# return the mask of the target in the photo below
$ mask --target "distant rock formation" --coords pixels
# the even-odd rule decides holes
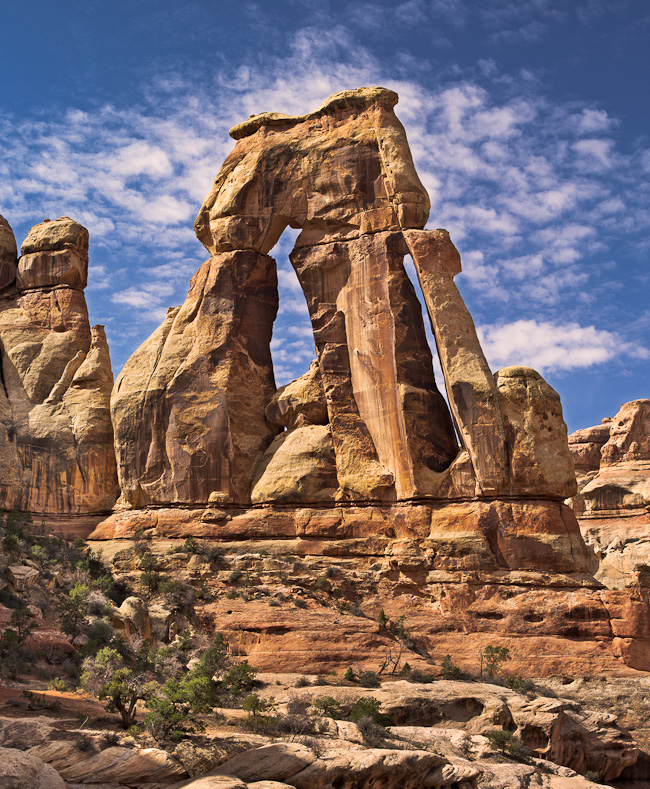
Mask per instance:
[[[574,501],[574,509],[579,515],[616,514],[642,512],[650,506],[650,400],[642,399],[623,404],[615,417],[603,419],[603,424],[577,431],[569,436],[569,446],[578,476],[579,492]]]
[[[31,228],[18,259],[15,240],[9,224],[0,216],[0,332],[2,385],[0,391],[0,506],[4,508],[59,515],[101,513],[111,510],[118,493],[109,406],[113,381],[107,342],[102,326],[90,328],[84,294],[88,264],[88,230],[67,217],[39,224]]]
[[[603,419],[602,424],[576,431],[569,436],[569,447],[573,457],[578,477],[578,492],[571,502],[581,525],[581,530],[587,543],[595,552],[599,560],[596,577],[610,588],[637,587],[650,587],[650,399],[640,399],[623,404],[615,417]]]

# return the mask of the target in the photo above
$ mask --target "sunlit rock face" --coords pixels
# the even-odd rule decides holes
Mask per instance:
[[[569,448],[574,459],[578,482],[578,492],[570,502],[578,518],[584,538],[599,558],[597,578],[611,588],[650,586],[650,546],[647,539],[650,528],[650,399],[640,399],[623,404],[616,416],[603,419],[602,424],[579,430],[569,436]]]
[[[0,507],[60,515],[109,512],[118,494],[109,405],[113,381],[108,348],[103,326],[90,327],[83,290],[87,280],[88,256],[88,230],[67,217],[34,225],[23,245],[21,258],[16,256],[13,234],[6,220],[0,220],[0,337],[3,386],[0,391]]]
[[[481,351],[474,325],[452,279],[460,270],[460,257],[445,231],[424,231],[430,201],[415,171],[403,128],[393,112],[398,96],[383,88],[364,88],[333,95],[313,112],[297,117],[269,113],[253,117],[230,131],[237,144],[223,166],[195,221],[196,234],[212,255],[194,279],[185,304],[130,359],[115,386],[112,408],[120,479],[124,499],[133,506],[207,502],[211,494],[219,494],[223,502],[254,503],[325,501],[389,502],[425,497],[439,499],[507,495],[565,497],[572,494],[573,470],[566,450],[555,457],[559,471],[546,464],[523,480],[524,460],[539,459],[550,446],[567,441],[558,398],[534,371],[523,401],[506,406],[514,389],[502,383],[500,392]],[[318,360],[319,418],[284,421],[267,409],[275,401],[269,343],[277,304],[275,264],[267,255],[287,226],[301,229],[291,259],[309,306]],[[413,256],[436,338],[452,410],[447,406],[436,385],[418,299],[402,264],[406,253]],[[308,450],[295,436],[272,442],[279,429],[295,430],[306,424],[327,425],[327,430],[309,431]],[[268,474],[283,474],[278,463],[292,469],[285,486],[273,483]],[[537,427],[551,401],[553,415],[541,431]],[[305,482],[313,472],[323,483]],[[539,442],[549,446],[534,455]]]

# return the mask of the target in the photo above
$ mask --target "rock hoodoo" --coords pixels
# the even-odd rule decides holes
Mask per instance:
[[[88,231],[67,216],[32,227],[23,245],[21,258],[17,258],[15,241],[9,224],[0,216],[0,339],[2,358],[2,386],[0,390],[0,507],[54,515],[104,513],[110,510],[118,496],[109,403],[113,382],[108,347],[102,326],[90,328],[83,290],[87,280],[88,254]]]

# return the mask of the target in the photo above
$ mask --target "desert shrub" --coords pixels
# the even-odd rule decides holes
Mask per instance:
[[[312,702],[312,706],[324,717],[327,717],[335,719],[340,719],[342,716],[340,705],[336,699],[330,696],[324,696],[320,697],[316,697]]]
[[[115,634],[115,632],[110,624],[107,620],[98,618],[93,620],[88,631],[89,642],[89,646],[92,644],[93,649],[100,645],[104,645],[109,643]]]
[[[597,771],[590,770],[585,773],[584,778],[589,781],[596,783],[600,783],[600,776]]]
[[[250,715],[256,716],[265,714],[275,708],[275,703],[273,699],[264,699],[256,694],[250,694],[242,701],[242,709]]]
[[[331,587],[328,578],[324,575],[318,577],[315,582],[314,588],[318,590],[327,590]]]
[[[405,662],[402,668],[401,672],[401,676],[406,679],[409,679],[412,672],[412,668],[408,662]]]
[[[375,672],[371,671],[364,671],[359,674],[357,680],[358,684],[362,687],[370,688],[379,687],[381,683],[379,677]]]
[[[59,677],[54,677],[49,681],[48,685],[48,689],[53,690],[60,692],[66,692],[70,689],[67,684],[64,680]]]
[[[138,565],[139,569],[145,572],[152,572],[160,569],[159,559],[149,550],[146,550],[139,559]]]
[[[444,679],[451,680],[460,680],[468,678],[468,674],[452,663],[451,655],[447,654],[441,664],[441,675]]]
[[[290,715],[306,715],[311,704],[309,699],[296,695],[292,695],[287,702],[287,713]]]
[[[235,569],[229,574],[228,579],[229,583],[233,584],[237,584],[242,578],[244,574],[241,569]]]
[[[294,598],[293,602],[296,608],[302,609],[306,608],[307,604],[306,601],[301,598]]]
[[[93,752],[95,749],[95,744],[92,738],[88,735],[84,734],[81,734],[76,737],[75,744],[76,749],[82,752]]]
[[[232,666],[224,675],[221,681],[221,686],[233,695],[239,695],[244,692],[251,690],[256,685],[256,679],[257,669],[249,665],[247,661],[243,661],[242,663]]]
[[[89,586],[85,583],[77,582],[67,594],[62,594],[57,601],[57,606],[60,629],[67,635],[71,637],[78,635],[80,631],[80,627],[83,622],[88,611],[88,599],[91,591]]]
[[[356,722],[363,718],[368,718],[375,722],[382,725],[389,725],[391,721],[389,716],[382,712],[381,703],[379,700],[373,697],[363,697],[356,700],[348,716],[351,721]]]
[[[141,574],[140,579],[141,585],[151,593],[156,593],[159,589],[163,579],[162,575],[157,571],[146,571]]]
[[[364,716],[357,720],[357,726],[363,738],[364,744],[370,747],[377,748],[382,748],[386,747],[386,741],[389,737],[389,733],[385,727],[375,721],[372,717]]]
[[[100,747],[105,748],[116,746],[120,744],[120,739],[118,735],[114,732],[105,732],[102,736],[101,743]]]
[[[309,680],[306,676],[302,676],[297,679],[295,687],[299,688],[308,686],[312,685],[311,684]]]
[[[386,615],[383,608],[382,608],[379,613],[378,617],[377,618],[378,623],[383,627],[387,626],[389,622],[389,618]]]
[[[159,585],[159,591],[165,598],[169,602],[181,608],[185,608],[190,605],[194,596],[194,593],[191,587],[180,580],[176,579],[164,579]]]
[[[344,680],[351,682],[355,682],[357,678],[351,666],[350,666],[344,675]]]
[[[312,684],[316,686],[325,686],[329,684],[328,680],[327,679],[324,675],[320,674],[319,674],[313,682]]]
[[[408,675],[408,679],[413,682],[426,684],[434,682],[434,676],[428,672],[422,671],[418,669],[412,669]]]
[[[279,600],[275,599],[270,599],[268,603],[269,607],[281,607],[281,603]]]
[[[106,615],[111,612],[111,607],[106,598],[105,593],[96,589],[92,589],[87,599],[87,613],[96,617],[101,617]]]
[[[508,661],[510,657],[510,653],[508,647],[487,645],[480,653],[481,669],[481,676],[485,675],[488,679],[492,679],[500,670],[504,662]]]
[[[518,737],[511,732],[501,729],[496,729],[486,733],[486,736],[493,748],[503,753],[514,757],[520,759],[526,758],[530,753]]]

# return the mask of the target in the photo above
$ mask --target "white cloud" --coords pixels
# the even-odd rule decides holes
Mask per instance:
[[[598,329],[593,326],[581,326],[577,323],[558,324],[528,319],[496,326],[481,326],[476,329],[489,364],[493,370],[512,365],[530,366],[542,373],[553,371],[563,371],[589,367],[607,362],[615,358],[650,359],[650,350],[637,343],[626,342],[614,332]]]

